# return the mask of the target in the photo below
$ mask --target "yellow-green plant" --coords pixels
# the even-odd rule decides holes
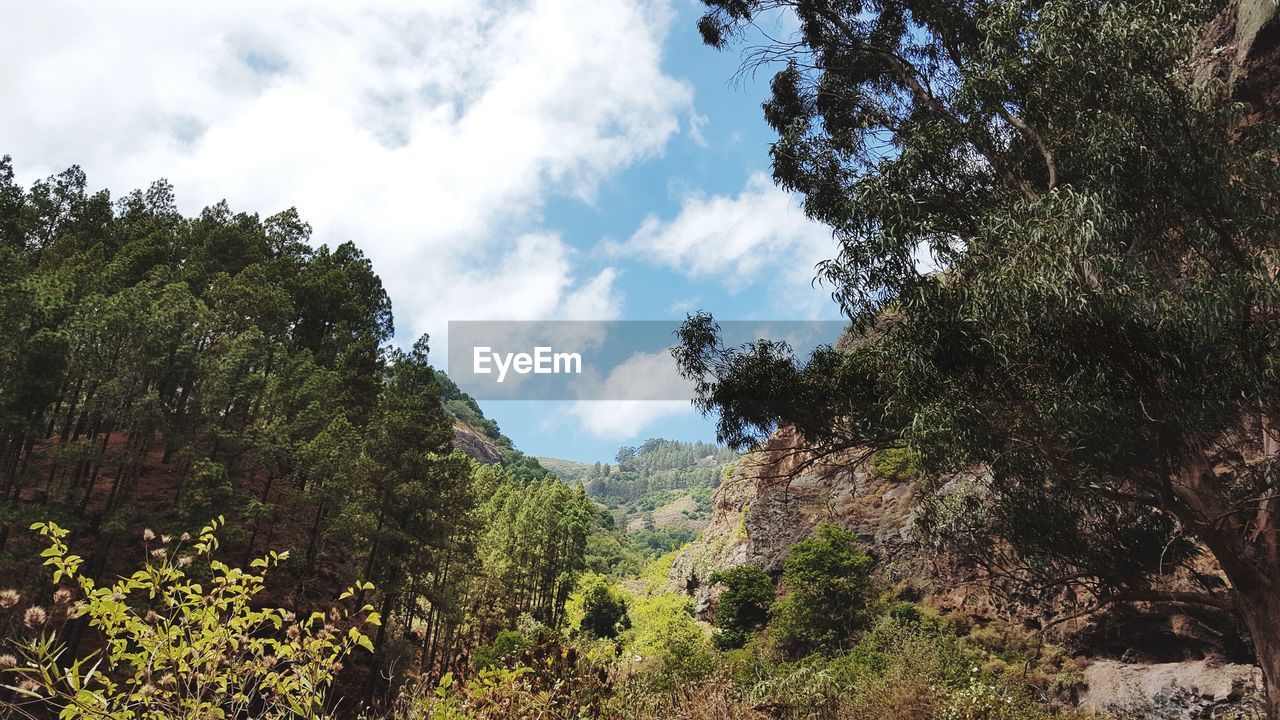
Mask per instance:
[[[50,540],[43,563],[53,569],[53,583],[68,581],[78,586],[80,596],[67,611],[68,621],[81,619],[100,634],[100,648],[82,658],[72,658],[42,609],[25,613],[37,635],[17,647],[22,659],[9,672],[19,676],[18,683],[4,685],[23,702],[57,707],[61,720],[84,718],[119,720],[159,720],[251,717],[264,719],[321,718],[328,716],[327,695],[344,658],[356,648],[373,649],[361,627],[381,623],[377,613],[367,604],[355,615],[339,607],[301,619],[285,609],[254,607],[251,600],[263,590],[265,575],[288,556],[274,551],[252,562],[249,570],[232,568],[212,557],[218,546],[216,531],[226,522],[220,517],[201,530],[193,543],[186,533],[175,542],[165,536],[153,548],[155,533],[145,531],[149,558],[140,570],[107,586],[79,572],[83,559],[71,553],[65,541],[68,531],[53,523],[35,523],[31,528]],[[362,583],[342,594],[340,602],[373,585]]]

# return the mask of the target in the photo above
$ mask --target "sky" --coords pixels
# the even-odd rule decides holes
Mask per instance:
[[[671,320],[702,309],[724,320],[838,319],[827,290],[812,285],[814,264],[835,253],[830,231],[804,218],[797,198],[775,187],[768,174],[771,133],[760,116],[770,72],[741,76],[737,51],[721,52],[702,46],[695,25],[701,9],[698,0],[451,0],[140,2],[85,3],[71,0],[47,0],[10,6],[0,32],[1,154],[11,154],[20,180],[29,183],[78,164],[93,186],[119,195],[167,177],[188,215],[226,198],[233,210],[269,215],[294,206],[312,226],[315,245],[352,241],[368,255],[393,301],[398,345],[429,333],[434,364],[444,365],[449,320]],[[591,462],[652,437],[712,441],[715,423],[682,402],[500,402],[481,403],[523,452]],[[785,17],[767,21],[771,35],[792,31]]]

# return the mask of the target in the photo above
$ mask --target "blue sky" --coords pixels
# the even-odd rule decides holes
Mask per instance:
[[[699,124],[698,135],[686,132],[672,139],[662,155],[624,170],[602,186],[598,196],[590,204],[571,197],[557,197],[546,206],[546,224],[559,229],[572,245],[604,266],[617,261],[596,251],[602,238],[624,238],[651,216],[668,219],[679,215],[683,199],[691,194],[733,196],[741,193],[749,178],[769,171],[768,151],[775,134],[764,121],[759,105],[768,98],[769,71],[739,76],[740,57],[736,51],[717,51],[702,44],[696,25],[700,4],[682,2],[665,43],[662,65],[669,74],[690,83]],[[625,295],[622,318],[634,320],[681,318],[689,311],[706,310],[723,319],[838,319],[839,315],[820,289],[807,294],[804,288],[789,288],[814,297],[792,309],[761,283],[730,289],[714,277],[691,278],[676,270],[636,258],[621,266],[617,284]],[[620,445],[635,445],[652,436],[692,440],[715,441],[714,420],[692,412],[666,415],[628,436],[598,435],[565,425],[562,403],[489,400],[481,405],[527,453],[586,461],[610,461]],[[769,260],[787,263],[788,257],[776,257]]]
[[[225,197],[235,209],[269,214],[294,205],[313,226],[315,244],[353,240],[371,258],[394,303],[399,344],[430,333],[436,361],[443,363],[448,320],[673,319],[700,308],[724,319],[834,319],[838,316],[823,290],[810,287],[813,263],[832,254],[829,232],[804,219],[797,202],[767,179],[770,133],[760,115],[770,73],[735,79],[739,56],[703,47],[695,27],[701,4],[692,0],[412,0],[173,3],[140,0],[110,6],[53,0],[16,6],[0,35],[0,57],[10,70],[0,81],[9,109],[0,120],[0,144],[27,182],[79,163],[92,184],[118,195],[164,176],[174,184],[182,210],[192,213]],[[484,410],[528,453],[589,461],[610,459],[618,447],[655,436],[712,440],[713,425],[684,406],[512,402],[483,403]]]

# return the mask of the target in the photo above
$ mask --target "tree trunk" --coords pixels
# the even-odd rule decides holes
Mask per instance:
[[[1262,670],[1266,686],[1266,704],[1269,720],[1280,720],[1280,588],[1274,587],[1275,580],[1265,580],[1236,587],[1238,605],[1250,633],[1258,663]]]
[[[1181,503],[1171,509],[1210,551],[1229,581],[1234,591],[1236,606],[1248,629],[1265,684],[1268,720],[1280,720],[1280,496],[1270,495],[1258,499],[1252,510],[1242,510],[1222,494],[1217,464],[1202,452],[1179,472],[1171,488]]]

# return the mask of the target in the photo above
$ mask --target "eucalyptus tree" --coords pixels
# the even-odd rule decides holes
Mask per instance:
[[[684,372],[698,381],[700,407],[720,410],[720,438],[746,447],[780,424],[792,424],[819,450],[904,444],[934,473],[983,467],[991,475],[981,496],[950,527],[998,535],[1027,582],[1085,583],[1099,603],[1136,599],[1238,608],[1271,691],[1270,717],[1280,717],[1280,435],[1280,213],[1279,133],[1269,108],[1248,106],[1233,93],[1232,78],[1196,53],[1206,26],[1233,8],[1216,0],[709,0],[699,27],[707,44],[722,48],[756,35],[752,28],[778,10],[799,21],[795,36],[746,45],[749,67],[778,62],[763,115],[778,135],[771,151],[774,180],[803,196],[805,213],[834,229],[835,255],[815,270],[853,326],[847,341],[798,360],[780,343],[723,348],[710,317],[699,314],[687,322],[677,354]],[[1153,593],[1149,578],[1199,547],[1211,553],[1230,582],[1229,592]]]

